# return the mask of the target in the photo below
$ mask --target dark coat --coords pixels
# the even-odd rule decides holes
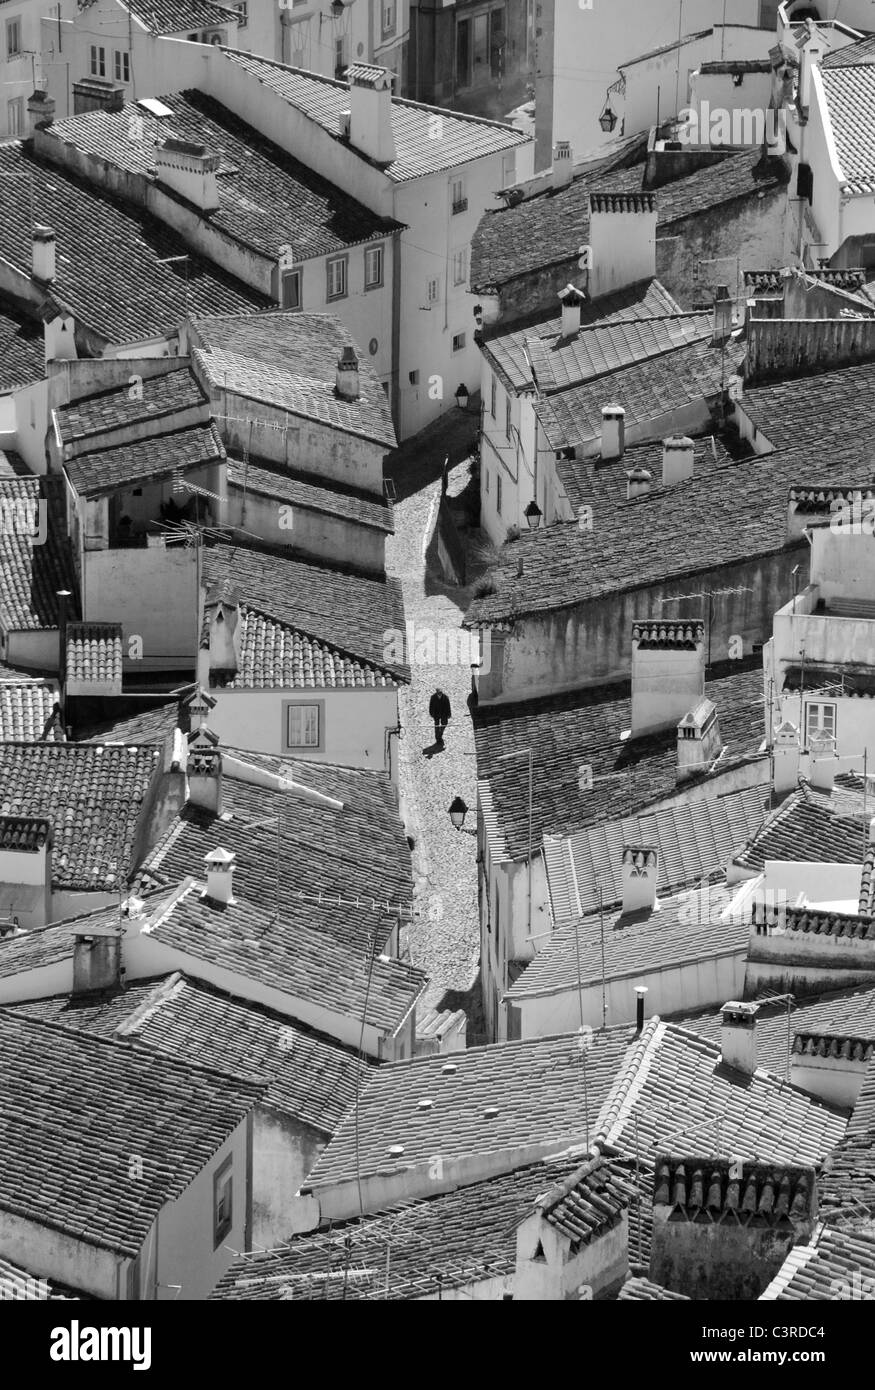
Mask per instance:
[[[448,723],[451,717],[451,708],[448,696],[442,690],[436,690],[431,698],[429,706],[429,715],[436,722],[444,724]]]

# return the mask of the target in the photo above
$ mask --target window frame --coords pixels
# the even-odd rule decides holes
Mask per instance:
[[[91,77],[106,78],[106,48],[100,45],[92,44],[90,47],[90,59],[89,64]]]
[[[115,81],[126,83],[130,83],[130,52],[127,50],[113,50],[113,62]]]
[[[381,0],[381,37],[385,39],[393,37],[397,31],[397,9],[396,0]],[[390,11],[390,19],[388,23],[386,21],[386,13]]]
[[[384,283],[384,243],[381,242],[374,246],[366,246],[364,252],[364,287],[365,291],[373,290],[382,287]],[[378,256],[379,273],[377,279],[368,279],[369,256]]]
[[[5,28],[6,56],[7,60],[23,56],[22,39],[21,16],[17,15],[5,20]],[[16,48],[11,48],[10,43],[10,34],[14,31],[16,35]]]
[[[17,138],[23,136],[25,132],[25,110],[23,97],[15,97],[7,100],[7,129],[9,138]],[[12,120],[12,112],[16,112],[16,120]],[[12,129],[14,124],[16,128]]]
[[[453,353],[464,351],[467,345],[467,336],[465,330],[453,335],[452,340],[451,349]]]
[[[345,254],[329,257],[326,263],[326,302],[335,302],[348,297],[349,291],[348,266],[349,254]],[[332,269],[339,264],[343,266],[343,289],[337,292],[332,292]]]
[[[450,187],[450,198],[452,215],[459,215],[468,210],[468,201],[466,189],[466,183],[464,177],[459,177],[451,180]],[[458,188],[459,194],[458,199],[455,195]]]
[[[282,735],[283,751],[302,755],[325,751],[325,699],[290,699],[282,701]],[[290,737],[290,710],[315,708],[317,717],[317,743],[292,743]]]
[[[468,249],[466,245],[453,250],[452,255],[453,281],[454,287],[458,287],[467,284],[468,276]],[[458,266],[461,266],[461,274],[459,274]]]
[[[287,312],[303,311],[303,265],[297,264],[286,270],[280,270],[280,301],[282,309]],[[285,291],[286,283],[293,280],[297,280],[298,289],[297,296],[297,304],[287,304]]]
[[[806,747],[809,747],[812,735],[821,730],[835,739],[837,726],[837,704],[833,701],[805,700],[805,713]],[[818,723],[813,725],[812,717],[816,711],[820,716],[824,710],[831,713],[832,727],[827,727],[818,719]]]
[[[233,1154],[229,1154],[214,1172],[213,1177],[213,1250],[218,1249],[233,1228],[234,1194]],[[220,1218],[220,1208],[227,1192],[228,1212]]]

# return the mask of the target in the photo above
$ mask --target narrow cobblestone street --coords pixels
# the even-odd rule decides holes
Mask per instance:
[[[387,547],[387,571],[401,578],[408,626],[413,623],[416,636],[409,654],[413,683],[400,692],[402,726],[400,788],[414,844],[418,915],[409,934],[412,962],[427,972],[431,983],[420,1013],[433,1008],[463,1009],[468,1017],[468,1044],[481,1034],[478,968],[479,940],[475,833],[477,800],[475,749],[469,706],[471,671],[469,661],[429,663],[428,636],[449,638],[445,652],[467,655],[457,638],[471,588],[450,589],[426,569],[425,546],[440,496],[440,473],[445,456],[450,455],[449,493],[456,496],[468,482],[467,446],[472,433],[471,422],[459,414],[418,446],[415,461],[406,466],[402,458],[390,473],[396,481],[395,532]],[[448,694],[452,709],[443,751],[435,751],[433,723],[428,714],[429,699],[438,685]],[[464,831],[454,830],[447,809],[457,794],[470,806]]]

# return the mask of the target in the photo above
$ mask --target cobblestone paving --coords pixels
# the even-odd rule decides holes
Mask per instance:
[[[411,960],[430,975],[430,987],[419,1012],[435,1007],[462,1008],[468,1015],[468,1043],[480,1032],[479,984],[478,979],[479,937],[477,902],[476,835],[453,829],[447,811],[454,796],[461,795],[470,808],[465,827],[476,829],[476,769],[473,732],[468,705],[471,688],[470,663],[431,665],[417,659],[417,641],[410,653],[412,684],[401,691],[401,749],[400,788],[414,845],[418,916],[409,933]],[[418,489],[403,497],[410,485],[409,472],[395,507],[395,533],[387,547],[387,570],[402,580],[407,621],[419,636],[419,653],[427,658],[422,642],[424,633],[454,635],[448,651],[459,654],[458,630],[471,590],[449,589],[426,571],[424,547],[440,494],[440,466],[450,444],[438,435],[427,457],[417,458]],[[427,713],[430,696],[438,684],[449,695],[452,711],[443,753],[434,749],[434,726]],[[468,465],[463,461],[450,472],[449,494],[456,495],[467,483]]]

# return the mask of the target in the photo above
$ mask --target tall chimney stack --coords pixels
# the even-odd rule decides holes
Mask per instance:
[[[622,458],[625,446],[625,410],[617,404],[608,404],[602,408],[601,456],[603,460],[609,460]]]
[[[236,854],[219,847],[204,856],[207,882],[205,896],[215,903],[223,905],[233,905],[233,876]]]
[[[584,294],[570,283],[559,294],[562,318],[561,335],[563,339],[572,338],[579,333],[581,322],[581,306],[585,298]]]
[[[648,847],[636,847],[624,846],[621,871],[622,891],[622,909],[621,916],[643,911],[653,911],[656,905],[656,894],[658,878],[659,857],[656,849]]]
[[[339,398],[348,401],[354,401],[359,398],[360,392],[359,364],[354,348],[350,346],[345,346],[337,363],[335,393]]]
[[[54,229],[37,223],[33,228],[32,237],[32,275],[34,279],[44,284],[50,284],[55,280],[56,270],[56,237]]]
[[[649,987],[643,986],[635,986],[636,1002],[636,1035],[640,1035],[643,1031],[645,1019],[645,997]]]
[[[396,150],[392,122],[392,72],[385,68],[363,64],[353,64],[347,70],[350,94],[350,144],[378,164],[389,165],[396,159]]]
[[[662,484],[666,487],[688,480],[694,476],[695,447],[692,439],[685,436],[670,436],[663,440],[662,467]]]
[[[756,1003],[729,1001],[722,1008],[721,1046],[723,1064],[751,1076],[756,1069],[756,1017],[759,1007]]]
[[[573,174],[573,156],[570,141],[558,141],[553,150],[552,181],[552,188],[557,189],[565,187],[572,182]]]
[[[726,342],[732,331],[732,301],[729,295],[728,285],[721,285],[716,288],[713,315],[712,345],[719,346]]]

